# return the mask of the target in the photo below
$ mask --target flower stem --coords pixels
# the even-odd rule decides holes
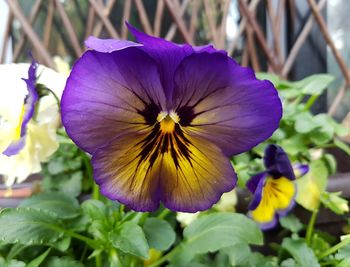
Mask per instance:
[[[312,234],[313,236],[314,227],[316,220],[318,212],[318,208],[314,210],[309,221],[306,232],[306,242],[309,246],[311,244]]]
[[[178,251],[181,247],[181,245],[176,246],[173,250],[166,254],[162,257],[153,263],[148,266],[149,267],[157,267],[159,266],[173,257]]]
[[[93,172],[92,167],[90,161],[90,159],[85,152],[82,151],[82,154],[83,160],[88,178],[90,179],[92,186],[92,199],[99,200],[100,198],[100,194],[98,185],[95,182],[93,178]],[[98,267],[102,267],[102,261],[101,254],[97,254],[95,257],[95,266]]]
[[[86,173],[91,182],[92,186],[92,199],[99,200],[100,198],[99,186],[96,184],[93,178],[93,172],[92,167],[90,161],[90,159],[86,153],[82,151],[81,154],[82,154],[83,162],[85,166]]]
[[[319,96],[317,95],[312,95],[308,100],[305,105],[304,108],[305,111],[310,109],[316,100],[317,100]]]
[[[328,249],[321,254],[320,255],[318,258],[321,259],[335,252],[341,248],[349,244],[350,244],[350,238],[345,238],[345,239]]]
[[[168,209],[164,208],[157,217],[160,219],[164,219],[167,215],[171,213],[172,212]]]
[[[59,227],[55,227],[54,226],[55,230],[65,233],[64,234],[74,238],[80,240],[84,242],[91,247],[95,249],[98,248],[99,248],[99,243],[94,240],[79,234]]]

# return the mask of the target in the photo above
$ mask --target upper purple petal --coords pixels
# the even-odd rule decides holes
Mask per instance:
[[[18,154],[23,148],[25,144],[25,137],[27,136],[23,136],[18,139],[18,140],[11,142],[11,144],[1,153],[7,156],[12,156]]]
[[[282,113],[282,106],[276,90],[270,82],[257,80],[251,69],[241,67],[231,59],[220,53],[208,53],[204,52],[199,54],[193,54],[185,58],[179,66],[175,74],[175,87],[172,99],[172,107],[178,114],[180,118],[180,124],[193,133],[199,135],[216,144],[229,156],[246,151],[268,138],[278,128]]]
[[[28,93],[24,101],[24,109],[23,114],[21,120],[22,120],[21,125],[20,138],[12,142],[6,149],[3,153],[4,155],[11,156],[16,154],[24,147],[25,143],[25,137],[27,129],[27,125],[33,116],[35,110],[35,106],[39,98],[38,94],[36,90],[36,74],[37,64],[33,58],[31,65],[28,70],[28,78],[22,78],[27,86]]]
[[[142,44],[141,44],[126,40],[106,39],[100,39],[93,36],[91,36],[84,42],[87,47],[99,52],[109,53],[120,50],[130,47],[135,47],[142,46]]]
[[[261,201],[262,197],[263,189],[265,182],[266,178],[268,177],[266,173],[262,172],[264,173],[261,173],[251,177],[249,181],[247,183],[247,188],[254,194],[252,200],[249,205],[248,209],[251,210],[253,210],[257,208]]]
[[[288,156],[282,148],[276,145],[271,144],[266,147],[264,157],[264,163],[266,167],[269,174],[276,178],[283,176],[291,180],[295,179],[293,168],[290,161],[289,160]]]
[[[303,164],[297,163],[299,164],[294,164],[293,167],[294,173],[296,178],[299,178],[303,176],[307,173],[308,173],[309,169],[309,165],[305,164]]]
[[[197,52],[201,52],[216,53],[220,53],[224,55],[227,55],[227,52],[224,50],[219,50],[215,49],[213,45],[212,44],[208,44],[208,45],[197,46],[193,46],[194,51]]]
[[[266,172],[262,172],[254,175],[247,181],[246,186],[251,193],[254,193],[256,191],[258,184],[259,183],[261,179],[265,179],[265,177],[267,174]]]
[[[62,121],[68,134],[77,145],[84,150],[91,153],[120,134],[127,130],[140,131],[147,127],[149,122],[145,121],[146,117],[156,120],[159,111],[165,109],[165,98],[163,89],[160,83],[157,66],[153,60],[145,53],[136,48],[132,47],[109,53],[102,53],[94,51],[87,51],[75,64],[69,77],[62,97],[61,106]]]
[[[134,36],[139,43],[143,44],[143,46],[138,48],[149,54],[158,64],[162,82],[165,92],[167,99],[172,95],[173,88],[174,86],[173,79],[175,71],[178,66],[183,59],[194,52],[193,48],[189,45],[185,44],[180,46],[174,43],[165,40],[161,38],[151,36],[139,31],[130,24],[126,23],[129,30]]]

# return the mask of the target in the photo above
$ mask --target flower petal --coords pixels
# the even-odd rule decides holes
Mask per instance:
[[[190,153],[189,158],[181,157],[177,166],[169,153],[164,155],[161,172],[161,177],[167,177],[161,180],[162,184],[162,200],[165,206],[170,209],[186,212],[195,212],[209,209],[214,204],[218,202],[223,193],[231,191],[236,186],[237,177],[233,169],[230,161],[222,152],[220,148],[200,137],[188,135],[185,133],[184,137],[189,141],[188,150]]]
[[[16,135],[10,145],[2,153],[7,156],[11,156],[17,154],[24,147],[25,143],[25,137],[27,129],[27,125],[33,116],[36,104],[39,98],[38,94],[36,90],[36,74],[37,64],[34,59],[29,67],[28,74],[28,78],[22,78],[27,86],[28,93],[25,98],[23,107],[21,115],[19,119],[19,123],[16,131]]]
[[[138,48],[149,54],[158,64],[162,82],[165,92],[167,99],[171,97],[174,85],[173,80],[174,74],[176,69],[182,60],[187,56],[194,52],[193,48],[189,45],[186,44],[181,46],[161,38],[151,36],[139,31],[130,24],[126,23],[129,30],[135,37],[137,41],[145,46]]]
[[[160,110],[165,109],[165,98],[163,89],[160,83],[157,67],[153,60],[145,53],[133,47],[110,53],[101,53],[94,51],[87,51],[75,64],[69,77],[62,98],[61,106],[62,120],[68,134],[77,145],[89,153],[93,153],[96,149],[105,144],[126,130],[141,131],[154,123]]]
[[[265,173],[267,172],[262,172],[255,175],[254,175],[247,181],[246,186],[251,193],[254,193],[256,190],[261,179],[264,179],[267,174]]]
[[[262,198],[263,188],[265,184],[265,182],[267,178],[267,173],[263,172],[261,173],[251,177],[248,181],[247,184],[247,188],[254,194],[252,200],[249,205],[248,209],[251,210],[253,210],[257,208],[257,207],[260,203]]]
[[[180,124],[184,126],[194,134],[201,136],[217,145],[229,156],[246,151],[268,138],[278,128],[282,113],[281,103],[276,90],[270,82],[257,80],[250,69],[241,67],[231,59],[220,53],[202,53],[188,56],[182,61],[175,74],[175,86],[173,97],[173,108],[180,117]]]
[[[253,219],[261,225],[263,229],[267,229],[275,225],[276,218],[276,214],[285,215],[292,208],[294,204],[294,200],[296,192],[296,187],[294,182],[289,179],[285,177],[281,177],[276,179],[272,177],[268,177],[266,180],[262,190],[262,196],[261,200],[259,204],[255,209],[251,211],[251,215]]]
[[[293,168],[289,160],[288,156],[282,148],[278,146],[271,144],[266,147],[264,157],[264,163],[270,175],[274,176],[276,178],[283,176],[289,178],[287,179],[294,180],[295,178]]]
[[[110,53],[116,51],[124,49],[129,47],[133,47],[142,46],[142,44],[141,44],[126,40],[106,39],[102,39],[94,37],[95,36],[91,36],[84,42],[87,47],[92,49],[98,52]]]
[[[236,175],[229,161],[216,146],[198,137],[191,137],[179,130],[173,134],[159,134],[158,129],[154,128],[146,135],[133,132],[120,135],[108,145],[97,150],[94,154],[92,159],[95,180],[100,186],[101,192],[109,198],[125,204],[138,211],[155,211],[158,207],[161,200],[166,207],[175,211],[194,212],[210,208],[214,203],[218,201],[223,192],[231,191],[236,182]]]
[[[307,172],[308,174],[309,168],[310,170],[309,165],[305,164],[294,164],[293,166],[293,170],[296,178],[299,178],[303,176],[304,176]]]

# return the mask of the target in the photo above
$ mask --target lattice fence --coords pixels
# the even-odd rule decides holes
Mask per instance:
[[[326,4],[327,0],[307,0],[311,12],[294,43],[286,55],[282,52],[280,39],[282,19],[287,15],[291,17],[295,16],[295,0],[279,0],[277,6],[272,4],[277,1],[250,0],[221,0],[217,1],[211,0],[100,0],[81,1],[77,0],[38,0],[28,1],[6,0],[10,13],[7,23],[1,55],[1,63],[5,58],[5,53],[10,45],[13,52],[13,61],[21,61],[26,57],[28,49],[32,51],[35,56],[42,63],[50,67],[55,68],[53,56],[57,55],[67,58],[71,63],[82,54],[85,49],[83,42],[90,34],[104,38],[119,38],[124,39],[129,37],[124,21],[129,21],[147,33],[178,42],[186,42],[190,44],[201,44],[211,42],[218,48],[226,50],[244,65],[250,65],[257,71],[266,70],[261,64],[261,53],[268,70],[287,79],[299,52],[316,22],[323,37],[334,56],[343,75],[344,81],[329,109],[329,114],[334,114],[350,83],[350,76],[349,69],[332,40],[321,12]],[[237,3],[240,16],[239,24],[231,38],[226,37],[229,30],[226,22],[230,12],[230,7],[233,3]],[[265,30],[266,21],[262,22],[258,19],[257,12],[261,6],[266,9],[267,19],[270,23],[272,32],[272,42],[268,42]]]

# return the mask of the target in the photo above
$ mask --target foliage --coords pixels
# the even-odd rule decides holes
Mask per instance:
[[[274,252],[269,254],[257,252],[264,243],[264,234],[252,220],[244,214],[229,212],[222,212],[215,208],[195,216],[193,221],[183,228],[176,221],[176,214],[162,208],[155,213],[141,213],[128,210],[122,205],[102,197],[93,181],[89,157],[75,146],[67,137],[62,129],[58,131],[61,147],[43,168],[42,192],[25,200],[15,209],[3,209],[0,214],[0,266],[14,267],[27,266],[65,266],[69,267],[92,266],[125,266],[136,267],[140,266],[199,267],[259,266],[270,267],[334,266],[341,267],[350,266],[350,238],[346,235],[338,244],[336,239],[328,234],[315,229],[315,220],[320,208],[324,207],[337,214],[346,214],[349,210],[347,201],[341,197],[341,192],[326,192],[328,177],[336,171],[336,162],[334,157],[325,150],[330,147],[337,147],[350,155],[350,148],[338,138],[348,131],[326,114],[313,115],[310,109],[317,99],[324,91],[333,79],[330,75],[317,74],[296,82],[287,82],[269,74],[259,74],[259,78],[267,78],[275,84],[283,101],[284,112],[280,127],[268,141],[259,145],[250,151],[234,157],[232,161],[239,178],[239,186],[243,187],[251,175],[263,170],[262,157],[265,146],[270,142],[282,146],[289,156],[292,162],[309,164],[310,170],[308,174],[297,180],[298,192],[296,199],[299,205],[312,212],[309,222],[305,225],[297,216],[292,213],[280,219],[280,227],[277,235],[281,242],[269,244]]]

